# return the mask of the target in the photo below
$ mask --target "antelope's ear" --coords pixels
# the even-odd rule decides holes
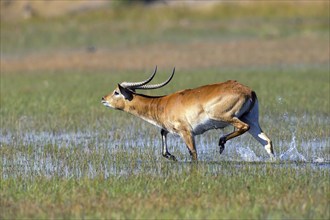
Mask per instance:
[[[120,92],[124,97],[126,99],[130,101],[133,99],[133,95],[131,91],[128,89],[124,87],[123,87],[119,84],[118,83],[118,87],[120,91]]]

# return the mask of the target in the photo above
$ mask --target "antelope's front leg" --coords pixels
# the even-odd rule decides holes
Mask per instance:
[[[196,150],[194,137],[192,133],[187,131],[186,132],[182,132],[181,135],[186,144],[187,147],[191,156],[193,161],[197,161],[198,160],[197,158],[197,154]]]
[[[163,157],[164,157],[171,160],[176,161],[178,160],[174,157],[176,156],[171,155],[168,151],[167,146],[167,137],[168,131],[167,131],[163,129],[161,130],[162,140],[162,153]]]

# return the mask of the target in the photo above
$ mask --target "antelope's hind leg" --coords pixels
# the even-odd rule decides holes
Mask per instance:
[[[263,132],[259,125],[259,124],[254,123],[250,123],[250,128],[248,132],[261,144],[262,144],[269,155],[272,159],[275,158],[272,142],[268,136]]]
[[[161,131],[162,139],[162,156],[170,160],[177,161],[177,159],[173,155],[168,152],[167,143],[167,136],[168,132],[166,130],[162,129]]]
[[[260,127],[259,122],[258,102],[255,103],[255,104],[248,114],[244,115],[241,119],[243,121],[248,124],[249,124],[250,128],[248,132],[261,144],[262,144],[267,152],[271,158],[272,159],[276,158],[275,157],[272,142],[268,136],[264,133]]]
[[[225,148],[225,143],[229,140],[243,134],[244,133],[249,130],[249,125],[240,120],[236,117],[235,117],[231,120],[230,124],[234,126],[234,130],[234,131],[226,135],[222,136],[219,140],[220,153],[221,155]],[[236,127],[237,130],[235,130]]]
[[[250,126],[250,128],[248,132],[261,144],[262,144],[267,152],[271,158],[272,159],[276,158],[275,157],[272,142],[268,136],[263,132],[259,125],[260,124],[251,123]]]

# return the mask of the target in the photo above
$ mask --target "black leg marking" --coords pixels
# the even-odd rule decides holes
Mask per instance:
[[[219,141],[220,153],[221,155],[224,150],[225,149],[226,137],[224,136],[225,137],[221,137]]]
[[[171,155],[168,151],[167,146],[167,136],[168,132],[166,130],[162,129],[161,131],[162,139],[162,156],[168,159],[173,161],[177,161],[178,160],[174,157],[176,156]]]

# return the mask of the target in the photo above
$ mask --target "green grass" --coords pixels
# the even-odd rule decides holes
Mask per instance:
[[[1,52],[7,55],[15,55],[26,54],[31,52],[64,49],[70,50],[78,48],[84,48],[92,45],[98,48],[120,48],[129,46],[163,42],[180,43],[201,39],[208,40],[223,40],[247,38],[258,38],[263,39],[294,36],[298,35],[318,35],[326,39],[328,38],[329,19],[328,4],[324,3],[318,4],[288,4],[274,3],[272,4],[254,4],[250,5],[238,4],[220,4],[209,9],[205,8],[184,8],[160,7],[156,8],[142,7],[120,7],[113,10],[108,9],[74,16],[71,15],[56,19],[47,19],[35,18],[31,21],[9,22],[1,21],[1,42]]]
[[[235,148],[242,143],[254,150],[259,157],[267,157],[263,149],[253,140],[247,136],[237,139],[227,146],[227,151],[224,156],[219,156],[216,145],[219,132],[211,132],[204,135],[206,140],[196,139],[203,144],[197,147],[202,162],[197,165],[189,164],[190,159],[182,141],[170,136],[170,150],[180,159],[180,163],[170,163],[160,156],[160,137],[158,129],[122,112],[106,109],[100,103],[100,97],[111,90],[116,83],[131,76],[129,72],[114,76],[101,73],[88,74],[76,72],[68,74],[64,73],[38,73],[2,75],[1,86],[1,134],[3,138],[0,149],[2,165],[1,194],[1,212],[3,218],[20,218],[24,217],[41,218],[96,218],[235,218],[329,218],[328,204],[329,192],[329,168],[314,167],[310,164],[280,163],[276,164],[260,163],[236,163],[227,160],[241,160]],[[328,130],[329,118],[327,111],[329,107],[324,94],[329,94],[329,85],[326,81],[327,76],[323,69],[317,71],[313,69],[313,76],[307,71],[294,70],[275,72],[271,70],[232,71],[228,73],[205,71],[203,81],[199,76],[199,72],[192,72],[189,79],[185,80],[186,73],[177,74],[174,82],[160,91],[150,93],[163,94],[180,89],[229,78],[234,74],[235,78],[256,89],[260,101],[261,121],[264,129],[273,139],[277,156],[288,150],[292,135],[296,136],[297,149],[311,162],[316,158],[329,159]],[[309,140],[325,140],[319,149],[308,145]],[[299,90],[304,96],[295,95]],[[208,142],[212,142],[210,146],[202,146]]]
[[[327,218],[329,211],[327,206],[329,194],[327,181],[328,171],[324,170],[316,170],[306,167],[297,169],[289,168],[276,169],[272,166],[267,164],[257,165],[243,164],[239,167],[229,163],[218,164],[222,168],[215,172],[209,172],[209,164],[181,164],[163,163],[157,172],[163,173],[158,175],[143,174],[122,176],[116,176],[106,179],[101,176],[91,179],[58,178],[54,177],[50,178],[38,177],[31,179],[4,180],[2,186],[6,191],[2,195],[2,213],[17,218],[23,217],[56,218],[136,218],[173,218],[177,219],[236,218]]]
[[[329,144],[329,102],[330,86],[329,63],[313,55],[293,54],[304,61],[291,62],[291,53],[283,53],[280,60],[269,61],[267,65],[257,62],[247,66],[207,66],[204,60],[200,66],[190,61],[193,67],[177,68],[173,81],[162,89],[143,92],[150,95],[161,95],[205,84],[235,79],[256,90],[260,105],[260,121],[264,131],[271,137],[279,161],[270,164],[264,149],[248,135],[229,141],[223,154],[219,156],[218,139],[223,133],[231,132],[232,128],[227,128],[222,131],[211,131],[196,138],[199,164],[190,163],[191,159],[183,141],[169,134],[169,150],[180,160],[176,164],[161,157],[161,141],[159,129],[123,112],[107,109],[100,102],[102,96],[110,92],[122,81],[141,80],[149,74],[139,68],[109,68],[103,63],[96,69],[79,67],[88,60],[81,60],[77,67],[57,68],[56,64],[31,70],[13,70],[1,69],[0,124],[0,219],[45,218],[169,219],[270,218],[329,219],[329,163],[330,159]],[[295,44],[295,40],[315,38],[317,54],[325,54],[320,51],[329,47],[325,40],[329,35],[327,7],[312,4],[308,5],[280,4],[220,5],[212,9],[180,8],[155,8],[131,7],[72,15],[54,19],[35,19],[14,23],[1,23],[1,59],[1,63],[8,66],[7,61],[28,57],[35,54],[66,54],[92,45],[109,50],[111,54],[122,50],[129,54],[132,45],[140,47],[163,44],[159,51],[152,50],[159,62],[163,59],[172,60],[174,66],[181,62],[163,56],[164,44],[173,46],[198,42],[203,50],[204,42],[222,43],[227,42],[248,46],[249,51],[241,51],[245,57],[255,55],[253,49],[263,49],[249,45],[251,39],[257,39],[280,46],[284,39],[291,39],[291,50],[298,46],[304,47],[307,54],[312,45]],[[154,81],[164,80],[170,67],[163,67]],[[121,60],[127,67],[141,58],[137,57],[132,60]],[[281,53],[284,49],[272,51],[266,48],[265,53]]]

